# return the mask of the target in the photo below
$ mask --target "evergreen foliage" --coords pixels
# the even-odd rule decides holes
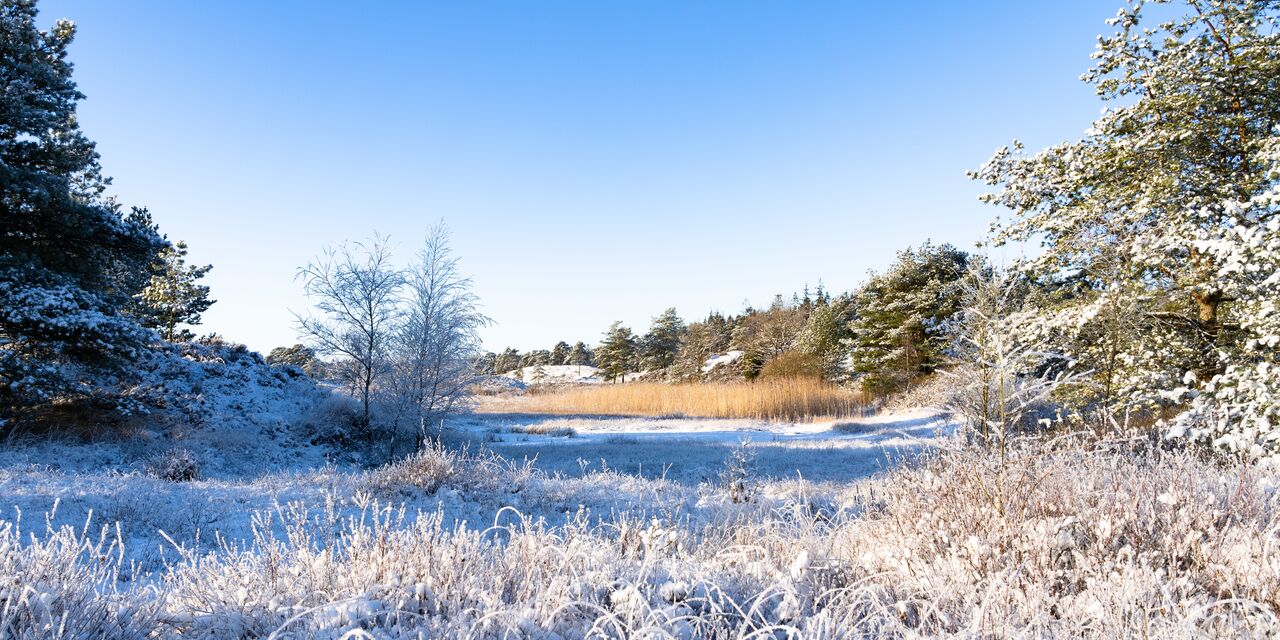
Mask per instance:
[[[555,365],[563,365],[570,364],[568,361],[570,354],[570,347],[566,341],[560,341],[555,344],[550,353],[550,364]]]
[[[594,362],[592,351],[586,344],[580,341],[574,344],[567,358],[566,364],[577,365],[590,365]]]
[[[1280,202],[1280,10],[1276,3],[1244,0],[1190,1],[1184,15],[1157,23],[1142,15],[1148,3],[1132,2],[1111,21],[1117,31],[1099,40],[1095,66],[1082,77],[1111,105],[1082,138],[1027,155],[1018,143],[1000,150],[974,176],[999,189],[984,198],[1013,211],[1010,219],[995,226],[993,242],[1043,241],[1044,253],[1015,267],[1054,295],[1038,308],[1035,322],[1027,323],[1023,339],[1069,355],[1079,369],[1095,372],[1078,390],[1079,403],[1117,424],[1134,415],[1154,417],[1192,402],[1173,432],[1251,455],[1280,449],[1280,412],[1274,399],[1280,388],[1280,340],[1274,326]]]
[[[595,351],[596,366],[600,368],[606,380],[611,381],[616,381],[624,377],[627,373],[635,370],[637,365],[638,347],[638,341],[630,328],[625,326],[620,322],[613,322],[609,328],[603,341]]]
[[[72,66],[65,57],[76,30],[70,21],[59,21],[46,32],[35,26],[37,11],[33,0],[0,1],[0,160],[0,411],[5,413],[58,398],[87,397],[127,410],[114,384],[125,371],[121,365],[140,357],[153,336],[127,314],[156,254],[167,245],[144,209],[126,212],[102,195],[110,180],[103,176],[94,145],[79,129],[75,108],[82,96],[72,79]]]
[[[947,344],[946,323],[962,308],[963,296],[958,283],[965,276],[969,259],[967,254],[951,246],[927,243],[916,249],[909,248],[899,253],[897,260],[885,273],[873,275],[854,295],[852,302],[858,313],[851,323],[852,370],[865,391],[879,394],[899,390],[917,376],[932,371],[944,362]]]
[[[845,376],[845,368],[848,357],[847,343],[852,336],[850,325],[853,319],[854,304],[851,296],[844,296],[831,300],[819,286],[818,295],[808,315],[805,326],[796,340],[796,349],[801,353],[812,356],[818,360],[822,378],[829,380],[839,380]]]
[[[180,241],[160,251],[152,267],[153,273],[148,284],[137,297],[140,303],[143,325],[158,330],[164,339],[171,342],[188,341],[195,335],[186,328],[178,328],[178,324],[197,325],[201,324],[201,314],[210,308],[215,301],[209,298],[209,287],[196,282],[212,270],[212,265],[201,266],[188,266],[185,261],[188,251],[187,243]]]
[[[669,308],[654,318],[650,329],[641,342],[640,365],[644,370],[653,371],[666,369],[674,364],[687,331],[687,327],[674,308]]]

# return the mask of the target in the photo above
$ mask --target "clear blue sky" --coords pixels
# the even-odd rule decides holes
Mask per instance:
[[[457,2],[445,3],[213,2],[45,0],[40,22],[69,17],[80,27],[71,55],[85,100],[79,114],[123,203],[149,206],[169,237],[189,241],[194,261],[216,265],[208,280],[218,301],[197,332],[216,331],[261,350],[297,341],[289,311],[306,307],[294,271],[328,243],[388,232],[408,259],[430,223],[443,218],[495,326],[485,332],[486,347],[548,348],[558,339],[596,341],[611,320],[624,320],[640,332],[668,305],[693,320],[715,308],[730,313],[823,280],[831,291],[849,290],[903,247],[930,239],[969,248],[999,211],[975,201],[982,188],[963,176],[1016,136],[1033,148],[1080,136],[1101,103],[1078,78],[1119,0],[987,2]]]

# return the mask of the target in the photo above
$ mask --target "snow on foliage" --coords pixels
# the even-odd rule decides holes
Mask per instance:
[[[1026,324],[1025,338],[1045,351],[1066,354],[1075,370],[1093,372],[1088,383],[1077,386],[1075,398],[1104,424],[1123,424],[1134,418],[1153,421],[1168,413],[1182,414],[1169,426],[1171,436],[1190,436],[1252,459],[1280,454],[1275,396],[1280,347],[1275,338],[1276,271],[1280,133],[1280,16],[1274,3],[1234,1],[1191,4],[1182,16],[1157,24],[1144,19],[1145,2],[1130,3],[1112,21],[1116,33],[1099,39],[1094,66],[1084,77],[1111,105],[1081,139],[1024,155],[1020,143],[999,150],[973,177],[999,188],[982,199],[1012,209],[1013,217],[994,226],[994,242],[1043,242],[1044,252],[1019,264],[1017,269],[1039,286],[1036,320]]]

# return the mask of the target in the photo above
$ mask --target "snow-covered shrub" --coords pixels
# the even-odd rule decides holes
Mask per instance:
[[[99,535],[87,535],[89,522],[81,528],[65,527],[46,531],[42,539],[35,539],[20,530],[20,522],[0,521],[0,637],[16,640],[54,639],[79,640],[133,640],[152,636],[158,625],[160,598],[143,590],[121,590],[122,580],[128,580],[118,530],[102,529]]]
[[[146,465],[147,473],[153,477],[170,482],[185,482],[195,480],[199,477],[200,467],[198,459],[190,450],[182,448],[173,448],[154,456],[148,460]]]
[[[737,446],[732,448],[726,457],[719,475],[720,484],[728,494],[733,503],[741,503],[753,501],[755,489],[753,475],[755,470],[756,452],[750,440],[743,439]]]
[[[384,497],[412,492],[433,493],[454,474],[458,464],[458,455],[447,450],[439,443],[431,443],[410,456],[393,462],[369,472],[365,484],[371,492]]]
[[[312,442],[330,444],[342,444],[352,442],[361,426],[362,417],[360,403],[348,395],[333,392],[318,403],[302,418],[301,425],[303,434]]]

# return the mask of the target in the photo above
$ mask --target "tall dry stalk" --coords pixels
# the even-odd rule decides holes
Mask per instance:
[[[722,383],[688,384],[634,383],[574,388],[530,395],[505,408],[536,413],[642,416],[674,416],[720,418],[742,418],[792,421],[859,416],[869,403],[865,394],[812,379],[779,379],[736,384]]]

